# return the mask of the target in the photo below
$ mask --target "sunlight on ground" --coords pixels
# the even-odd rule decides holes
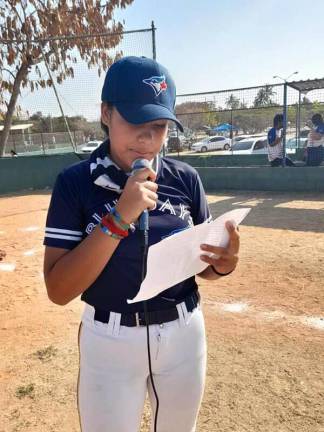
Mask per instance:
[[[298,209],[319,210],[324,210],[324,202],[322,201],[310,201],[295,200],[287,202],[278,204],[273,207],[283,208]]]
[[[206,195],[209,204],[210,204],[218,202],[227,200],[232,199],[235,197],[233,196],[218,196],[207,194]]]

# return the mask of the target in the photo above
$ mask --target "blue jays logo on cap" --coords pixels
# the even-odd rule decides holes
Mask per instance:
[[[134,124],[141,124],[160,119],[170,120],[176,123],[179,129],[183,132],[183,128],[175,114],[175,108],[176,90],[174,82],[171,76],[166,68],[152,59],[144,57],[127,56],[120,59],[113,64],[108,70],[102,90],[102,101],[109,103],[115,107],[123,118],[128,122]]]
[[[166,80],[164,75],[160,76],[153,76],[149,78],[145,79],[143,79],[143,83],[144,83],[152,87],[154,91],[156,96],[159,96],[160,93],[167,90],[167,85]]]

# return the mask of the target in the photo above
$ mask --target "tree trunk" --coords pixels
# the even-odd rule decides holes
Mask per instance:
[[[13,115],[16,105],[19,93],[20,93],[20,88],[22,80],[24,79],[28,72],[28,64],[23,63],[18,71],[14,82],[13,89],[6,114],[4,123],[4,127],[0,137],[0,157],[3,157],[5,153],[6,144],[9,136],[12,120]]]

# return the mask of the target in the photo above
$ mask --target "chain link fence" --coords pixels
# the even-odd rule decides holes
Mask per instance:
[[[178,139],[178,146],[173,146],[173,151],[189,150],[194,142],[210,136],[221,135],[231,138],[233,143],[244,136],[266,136],[268,131],[272,127],[275,114],[283,112],[283,100],[284,84],[279,84],[269,85],[210,92],[178,95],[176,108],[177,114],[185,129],[185,136],[183,140]],[[307,135],[310,125],[310,118],[315,113],[320,113],[324,115],[324,89],[317,89],[301,95],[300,114],[300,120],[301,138]],[[298,140],[298,121],[299,115],[298,110],[299,92],[288,86],[287,102],[288,106],[287,119],[287,136],[288,144],[292,147],[305,146],[305,139]],[[233,125],[226,130],[219,131],[214,127],[223,124]]]
[[[73,76],[66,79],[60,84],[55,84],[56,94],[53,87],[47,88],[39,87],[33,91],[22,89],[18,100],[14,124],[17,129],[21,124],[21,129],[11,130],[6,149],[8,155],[11,149],[18,153],[26,154],[52,153],[73,150],[71,139],[74,144],[74,150],[79,148],[88,140],[101,140],[104,136],[100,126],[101,90],[104,82],[105,72],[99,73],[97,67],[89,68],[86,62],[82,60],[76,50],[70,55],[76,57],[77,62],[73,64],[74,71]],[[153,22],[151,28],[123,32],[121,42],[113,49],[109,49],[109,57],[113,59],[123,56],[131,55],[155,58],[155,28]],[[51,79],[50,72],[44,62],[37,65],[38,71],[31,69],[30,78],[36,82],[41,79],[45,81]],[[107,46],[111,46],[108,39],[115,36],[112,34],[107,36],[99,36],[107,39]],[[99,35],[87,35],[83,37],[96,39]],[[24,124],[31,124],[28,128],[24,130]],[[80,37],[75,37],[76,43]],[[60,43],[59,37],[56,43]]]

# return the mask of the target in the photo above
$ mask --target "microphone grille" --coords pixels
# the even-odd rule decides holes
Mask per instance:
[[[135,159],[131,165],[132,171],[135,171],[144,168],[151,168],[151,165],[149,161],[145,159]]]

